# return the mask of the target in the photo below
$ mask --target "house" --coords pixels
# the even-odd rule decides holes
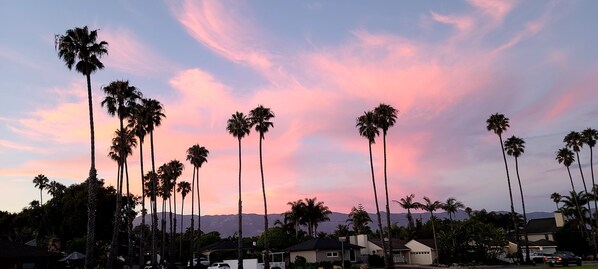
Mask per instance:
[[[283,251],[290,253],[290,260],[294,261],[297,256],[301,256],[305,258],[308,263],[316,263],[324,261],[332,262],[344,260],[349,261],[356,262],[358,257],[357,253],[363,247],[346,242],[342,242],[336,239],[324,238],[316,238],[297,244],[286,249]]]
[[[533,219],[528,221],[526,227],[528,235],[529,247],[530,251],[551,254],[555,252],[557,247],[557,243],[554,236],[557,231],[564,225],[563,215],[560,213],[555,213],[554,217],[548,218]],[[516,240],[512,239],[509,243],[508,252],[511,253],[516,252],[517,246]],[[525,242],[523,240],[519,240],[519,244],[523,247],[525,246]]]
[[[0,268],[56,268],[58,259],[62,256],[58,253],[53,253],[39,247],[16,243],[8,241],[0,241]]]
[[[408,260],[410,264],[417,264],[424,265],[433,264],[438,257],[437,251],[434,247],[434,243],[433,239],[412,239],[404,245],[411,250],[408,253]]]
[[[393,263],[397,264],[410,264],[409,256],[410,250],[406,245],[406,241],[394,238],[392,239],[393,253]],[[372,254],[383,256],[382,240],[378,239],[370,239],[369,242],[378,248],[373,248],[374,250]],[[386,240],[385,244],[388,249],[389,245]]]

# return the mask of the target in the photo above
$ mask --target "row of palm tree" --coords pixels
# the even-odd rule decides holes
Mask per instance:
[[[381,129],[383,134],[384,168],[386,208],[386,213],[387,227],[389,231],[391,227],[390,218],[390,212],[388,190],[387,170],[386,139],[388,129],[394,125],[396,121],[398,110],[391,106],[386,104],[381,104],[372,111],[367,111],[362,115],[358,117],[356,126],[360,135],[367,139],[369,148],[370,162],[373,188],[380,238],[384,239],[384,232],[381,219],[374,173],[372,153],[372,146],[375,142],[375,138],[380,134],[379,130]],[[392,240],[390,240],[390,234],[388,234],[389,238],[389,247],[388,251],[383,243],[383,250],[386,269],[390,269],[392,261],[391,256],[393,252]]]

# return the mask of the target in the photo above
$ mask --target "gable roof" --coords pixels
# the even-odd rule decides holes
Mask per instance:
[[[546,218],[528,220],[527,229],[528,234],[537,234],[552,233],[557,231],[556,221],[554,217],[550,217],[552,218]]]
[[[351,244],[347,242],[340,242],[339,240],[327,238],[315,238],[292,246],[284,250],[286,252],[296,251],[315,250],[340,250],[341,248],[350,249],[359,249],[364,247]]]
[[[415,241],[420,243],[432,249],[433,250],[435,249],[434,244],[434,240],[432,239],[413,239],[410,241]]]
[[[407,243],[405,240],[394,238],[392,240],[393,250],[410,250],[409,248],[404,245]],[[382,240],[378,239],[369,239],[369,241],[377,246],[382,248]],[[388,242],[385,242],[385,245],[388,246]]]

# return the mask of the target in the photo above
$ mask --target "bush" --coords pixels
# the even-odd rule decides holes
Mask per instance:
[[[324,269],[332,269],[332,263],[328,261],[323,261],[319,263],[318,267],[320,267]]]
[[[377,255],[368,255],[368,262],[371,268],[372,267],[384,267],[384,261],[383,257],[381,257]]]

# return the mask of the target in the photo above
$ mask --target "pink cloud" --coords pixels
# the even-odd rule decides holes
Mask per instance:
[[[484,14],[492,18],[496,23],[501,23],[508,14],[515,6],[518,3],[514,1],[498,1],[476,0],[469,0],[468,2],[478,10]]]

